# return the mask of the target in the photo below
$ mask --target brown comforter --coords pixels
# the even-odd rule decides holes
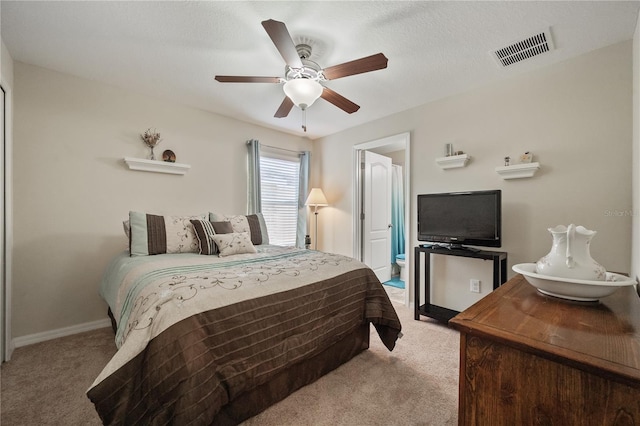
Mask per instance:
[[[217,280],[221,291],[238,290],[259,294],[256,298],[239,297],[222,303],[214,302],[217,307],[190,314],[169,326],[155,329],[150,324],[160,324],[163,311],[186,309],[183,290],[175,303],[166,301],[166,295],[156,289],[164,288],[158,279],[146,281],[154,284],[135,291],[128,303],[133,306],[125,322],[118,325],[128,330],[120,348],[131,355],[115,360],[87,392],[104,424],[211,424],[218,420],[222,409],[253,390],[262,388],[284,395],[306,383],[291,384],[283,373],[298,368],[296,375],[304,375],[304,368],[331,370],[307,361],[332,357],[327,348],[345,351],[345,344],[363,329],[363,324],[373,323],[385,345],[392,351],[401,328],[397,315],[379,281],[369,268],[350,258],[311,251],[288,251],[251,261],[249,270],[238,262],[217,263],[210,268],[197,267],[197,273],[189,269],[172,283],[180,282],[187,290],[201,285],[197,296],[212,299],[227,298],[205,286]],[[149,340],[138,349],[124,348],[132,335],[142,331],[149,334]],[[227,422],[236,423],[257,412],[255,407],[247,407],[247,415],[239,414]],[[350,353],[342,358],[348,359],[367,346],[368,340]],[[125,318],[122,308],[113,308],[117,319]],[[196,275],[202,284],[187,283],[192,275]],[[278,291],[259,289],[272,284]],[[147,303],[153,296],[161,293],[154,303]],[[318,375],[309,372],[310,381]],[[181,318],[172,312],[169,317]]]

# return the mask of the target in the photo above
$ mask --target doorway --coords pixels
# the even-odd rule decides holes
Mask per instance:
[[[397,163],[401,163],[403,179],[403,186],[402,190],[404,211],[402,223],[404,231],[404,249],[405,259],[403,267],[405,272],[410,270],[410,194],[410,133],[403,133],[354,146],[353,163],[354,196],[353,209],[354,231],[353,257],[362,261],[370,267],[366,244],[371,244],[368,235],[372,224],[366,220],[376,217],[371,215],[367,216],[367,197],[374,188],[367,188],[366,165],[364,159],[366,151],[394,159]],[[406,272],[402,290],[397,286],[393,289],[385,284],[385,288],[393,300],[409,306],[409,298],[411,291],[410,274]],[[394,268],[394,280],[399,272],[397,264],[392,259],[391,250],[386,257],[388,266]],[[391,233],[391,226],[387,231]],[[384,224],[391,224],[391,221]],[[377,269],[379,265],[374,265]]]

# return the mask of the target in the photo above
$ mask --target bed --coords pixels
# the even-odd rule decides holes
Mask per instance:
[[[382,286],[371,269],[350,257],[308,250],[259,244],[252,247],[256,251],[225,256],[206,256],[196,253],[167,253],[150,256],[131,256],[131,248],[114,258],[104,275],[101,292],[108,305],[116,331],[117,352],[87,392],[104,424],[238,424],[351,359],[369,346],[370,324],[374,325],[379,336],[389,350],[393,349],[402,329],[399,319]]]

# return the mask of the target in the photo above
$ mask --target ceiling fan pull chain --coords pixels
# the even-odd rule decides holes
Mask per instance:
[[[306,108],[304,109],[302,109],[302,116],[303,120],[302,128],[304,131],[305,132],[307,131],[306,120]]]

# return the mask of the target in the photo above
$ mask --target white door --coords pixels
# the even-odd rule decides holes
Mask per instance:
[[[371,268],[382,283],[391,279],[391,199],[392,177],[392,162],[390,158],[364,150],[363,204],[362,208],[363,218],[363,262]]]

